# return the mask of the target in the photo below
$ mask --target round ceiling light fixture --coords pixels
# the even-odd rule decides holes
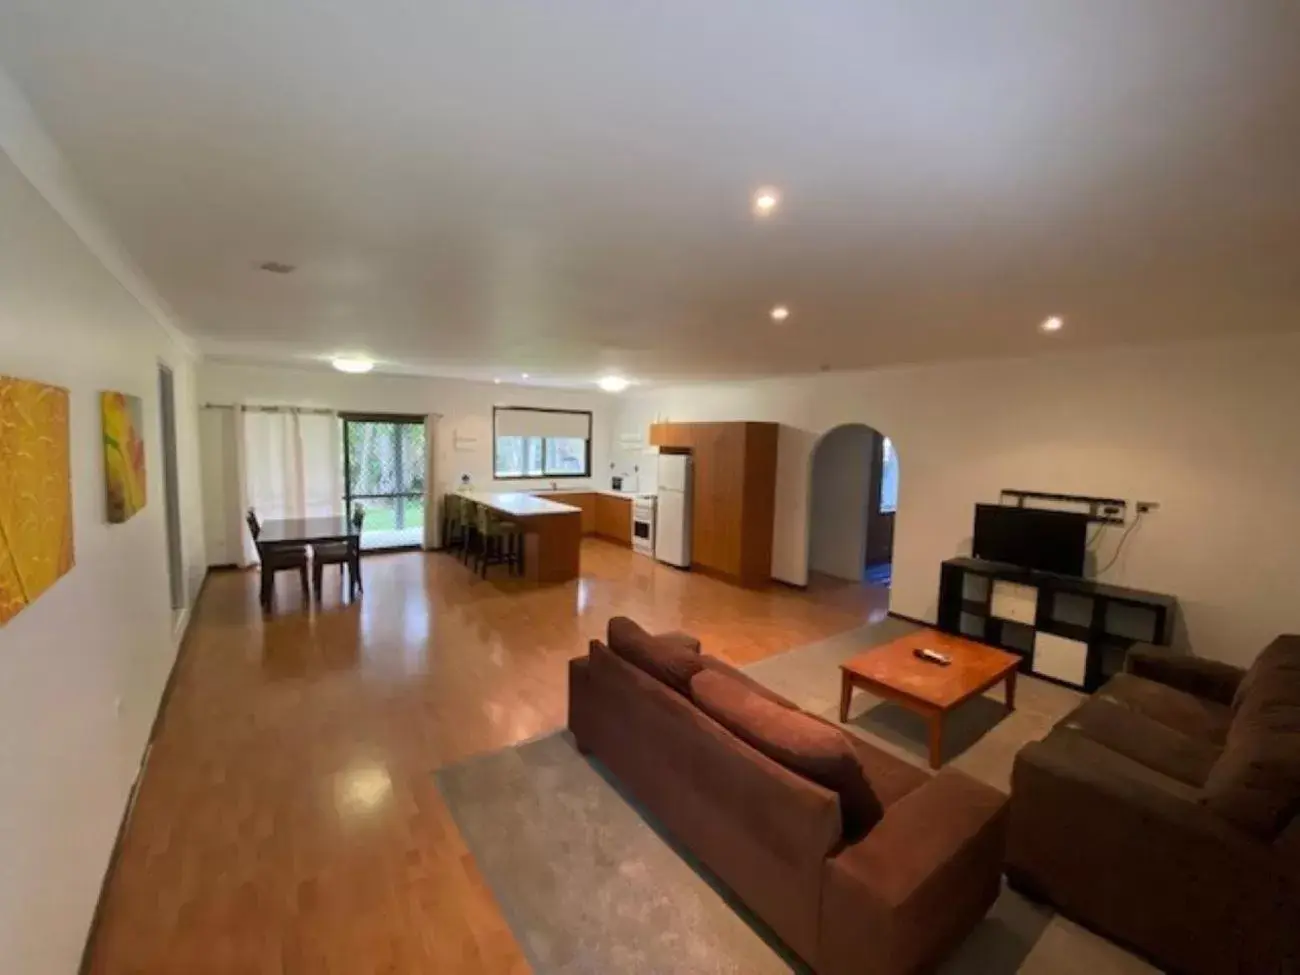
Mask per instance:
[[[1041,323],[1039,327],[1040,331],[1047,333],[1054,333],[1062,329],[1064,323],[1062,318],[1054,316],[1048,318]]]
[[[767,217],[776,211],[780,203],[780,193],[776,188],[768,186],[759,189],[754,193],[752,201],[752,212],[759,217]]]
[[[375,363],[369,358],[349,356],[341,356],[332,358],[331,363],[336,370],[351,374],[362,374],[370,372],[374,367]]]
[[[619,393],[627,389],[630,385],[630,381],[622,376],[612,375],[608,375],[600,378],[596,384],[604,391],[611,393]]]
[[[778,305],[771,310],[770,315],[773,321],[782,322],[788,319],[790,315],[789,308],[783,305]]]

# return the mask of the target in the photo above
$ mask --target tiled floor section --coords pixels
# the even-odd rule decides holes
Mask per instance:
[[[525,972],[528,968],[433,784],[429,773],[444,764],[542,733],[565,723],[565,663],[617,613],[635,617],[652,629],[683,629],[701,636],[708,650],[740,665],[857,626],[884,613],[885,591],[818,580],[806,594],[777,586],[758,593],[671,569],[611,544],[584,542],[582,579],[566,586],[529,590],[509,581],[480,581],[449,556],[413,553],[365,559],[366,594],[358,606],[344,606],[327,580],[325,607],[304,612],[292,579],[281,579],[277,616],[265,621],[258,610],[254,574],[214,574],[201,599],[115,874],[109,886],[89,969],[95,975],[198,974],[285,975]]]

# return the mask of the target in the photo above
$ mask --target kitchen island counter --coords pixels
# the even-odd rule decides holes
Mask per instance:
[[[580,571],[580,549],[582,534],[582,511],[579,507],[521,492],[458,491],[459,496],[488,508],[505,520],[518,524],[524,536],[523,573],[528,580],[540,583],[558,583],[576,579]]]

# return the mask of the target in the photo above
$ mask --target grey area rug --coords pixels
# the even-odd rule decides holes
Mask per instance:
[[[692,975],[804,972],[808,970],[689,853],[676,845],[599,764],[580,755],[564,730],[516,746],[479,756],[436,772],[436,781],[478,865],[535,972],[541,975],[688,973]],[[940,970],[948,975],[1113,975],[1155,971],[1131,955],[1005,888],[986,918]],[[1017,712],[1007,715],[997,690],[954,713],[946,730],[947,763],[1006,792],[1015,751],[1043,734],[1081,698],[1069,690],[1021,676],[1017,690]],[[760,661],[746,669],[755,678],[809,710],[835,719],[838,715],[840,661],[907,632],[912,626],[891,619]],[[926,767],[925,726],[906,710],[859,692],[854,697],[847,729],[907,760]]]

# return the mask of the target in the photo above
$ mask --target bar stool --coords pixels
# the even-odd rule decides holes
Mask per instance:
[[[442,537],[444,548],[450,551],[464,552],[467,541],[467,521],[466,516],[467,500],[455,494],[444,495],[443,508]]]
[[[480,511],[485,509],[477,502],[461,496],[460,501],[460,513],[463,527],[460,541],[459,554],[462,562],[468,564],[470,559],[477,551],[479,543],[478,522]]]
[[[504,564],[509,566],[511,574],[522,573],[523,534],[518,524],[500,518],[484,505],[478,505],[476,523],[477,544],[476,557],[476,570],[485,579],[489,565]]]

